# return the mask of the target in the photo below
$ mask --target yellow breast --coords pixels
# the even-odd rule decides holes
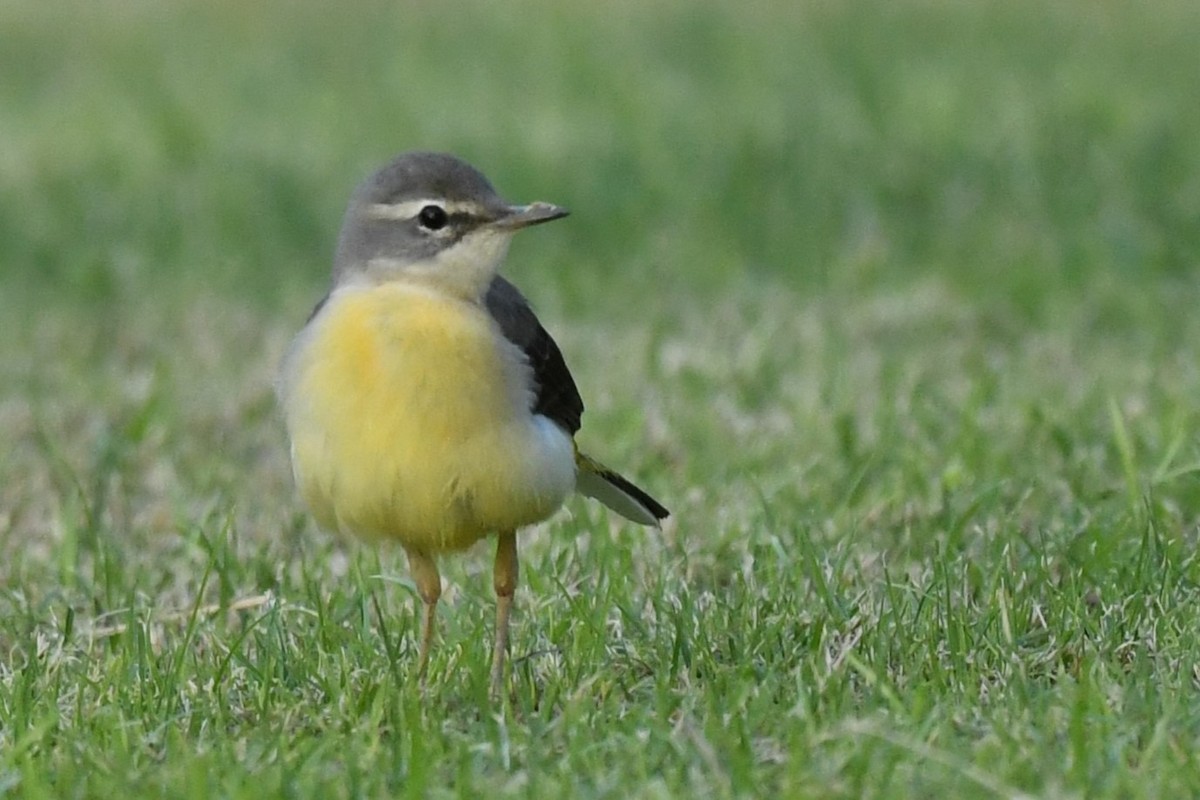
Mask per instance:
[[[465,548],[491,531],[512,529],[549,517],[575,485],[571,436],[549,420],[531,413],[530,371],[521,351],[504,338],[484,308],[416,286],[388,284],[382,286],[341,288],[334,293],[293,344],[284,365],[281,388],[285,419],[292,442],[293,464],[301,494],[322,526],[371,539],[394,538],[407,547],[428,552]]]

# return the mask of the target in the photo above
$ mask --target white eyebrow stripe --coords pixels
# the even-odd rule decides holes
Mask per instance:
[[[367,206],[367,213],[371,218],[387,220],[405,220],[414,218],[425,207],[431,205],[441,207],[449,214],[463,213],[474,214],[479,214],[482,210],[478,204],[470,201],[450,202],[440,199],[431,198],[400,201],[396,203],[377,203]]]

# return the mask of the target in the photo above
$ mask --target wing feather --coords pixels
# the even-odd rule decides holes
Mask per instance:
[[[559,348],[539,321],[526,299],[516,287],[501,276],[495,276],[484,299],[486,307],[499,326],[504,336],[524,352],[531,367],[536,385],[533,411],[550,419],[573,435],[579,430],[584,409],[584,404]]]

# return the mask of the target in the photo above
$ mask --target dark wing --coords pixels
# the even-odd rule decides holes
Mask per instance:
[[[306,321],[306,324],[312,321],[321,311],[329,300],[330,295],[326,294],[315,306],[310,313]]]
[[[524,352],[532,369],[535,382],[535,399],[533,411],[552,420],[572,435],[580,429],[584,405],[577,388],[557,345],[540,323],[526,299],[515,286],[502,277],[496,276],[490,285],[485,298],[486,307],[499,326],[505,337]]]

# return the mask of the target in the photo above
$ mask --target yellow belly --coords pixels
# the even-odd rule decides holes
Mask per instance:
[[[504,339],[484,308],[417,287],[389,284],[384,286],[341,289],[334,293],[294,343],[284,365],[281,392],[299,490],[322,526],[370,539],[394,539],[411,549],[432,552],[465,548],[490,532],[517,528],[547,518],[575,487],[572,438],[548,419],[530,413],[529,369],[520,351]]]

